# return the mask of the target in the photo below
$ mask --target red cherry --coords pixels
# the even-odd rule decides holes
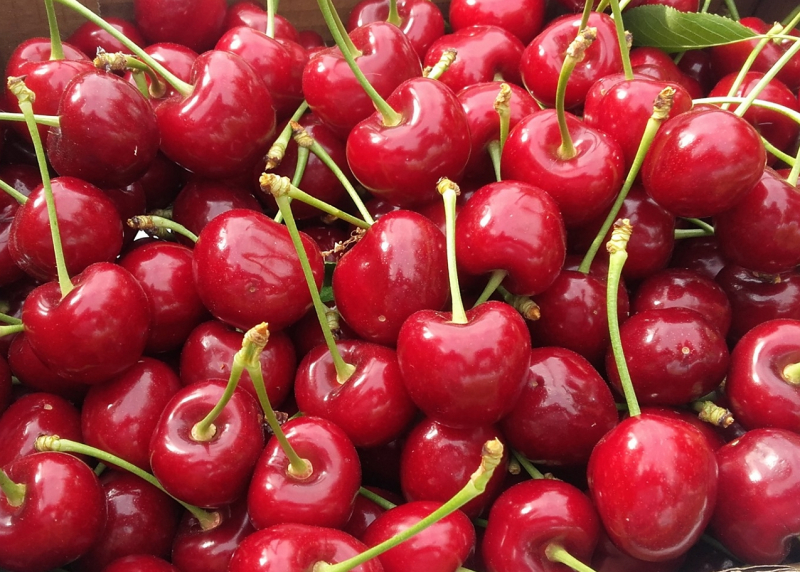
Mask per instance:
[[[21,385],[24,389],[51,393],[74,403],[81,403],[90,387],[80,382],[67,379],[57,374],[44,364],[32,349],[24,332],[14,335],[8,351],[8,362],[14,376],[20,380]]]
[[[123,557],[115,560],[101,570],[101,572],[180,572],[177,568],[165,560],[152,555],[142,554],[136,554]]]
[[[452,28],[456,31],[474,25],[493,25],[503,28],[517,37],[522,43],[527,45],[541,30],[544,24],[546,3],[540,0],[524,0],[516,2],[509,2],[494,0],[483,0],[479,2],[473,2],[465,0],[457,0],[450,3],[449,12],[449,18]]]
[[[424,58],[427,50],[432,42],[444,34],[445,30],[445,22],[440,8],[435,3],[424,0],[398,0],[396,5],[400,21],[398,26],[404,33],[414,48],[420,60]],[[354,6],[347,21],[347,29],[349,33],[357,28],[373,22],[388,20],[390,5],[389,0],[363,0]]]
[[[109,33],[92,22],[85,22],[78,27],[65,41],[81,50],[92,60],[97,54],[98,48],[110,53],[122,52],[129,53],[128,49]],[[111,16],[105,16],[105,21],[122,34],[139,46],[144,47],[147,43],[136,25],[128,20]]]
[[[135,0],[133,4],[136,24],[149,43],[168,42],[182,44],[198,52],[202,52],[211,49],[221,34],[228,4],[223,0],[203,0],[199,2],[192,0],[174,0],[167,2],[160,0]]]
[[[264,31],[267,29],[267,12],[262,6],[250,1],[244,0],[230,4],[227,10],[223,28],[226,30],[241,26],[247,26],[257,30]],[[276,39],[285,39],[294,42],[299,42],[299,33],[288,19],[276,13],[274,20],[275,36]]]

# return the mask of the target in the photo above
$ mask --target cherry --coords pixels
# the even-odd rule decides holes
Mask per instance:
[[[722,257],[716,237],[711,236],[688,238],[676,242],[670,262],[670,267],[688,269],[713,280],[726,263]]]
[[[388,0],[362,0],[355,5],[350,13],[347,23],[347,29],[349,33],[357,28],[376,21],[387,21],[396,25],[402,30],[414,48],[420,60],[424,59],[426,53],[432,42],[444,34],[445,30],[445,22],[440,8],[435,3],[424,0],[396,0],[396,16],[390,15],[392,2]]]
[[[144,188],[148,211],[166,207],[172,204],[175,198],[186,182],[189,173],[166,157],[163,153],[159,152],[151,164],[149,169],[138,181]]]
[[[159,489],[130,473],[120,471],[108,470],[101,475],[100,480],[105,494],[107,517],[102,537],[70,567],[77,572],[86,572],[102,570],[114,560],[128,555],[147,554],[167,559],[171,551],[172,541],[178,526],[182,509],[176,502]]]
[[[41,360],[32,349],[24,332],[14,335],[8,351],[8,362],[14,376],[19,380],[23,389],[51,393],[74,403],[81,403],[89,390],[90,386],[80,382],[67,379],[55,373],[47,366]]]
[[[442,233],[429,219],[411,211],[401,210],[382,216],[364,235],[354,247],[343,255],[334,270],[332,281],[338,310],[345,321],[357,334],[368,341],[392,346],[396,344],[398,334],[405,320],[415,312],[424,309],[440,310],[446,301],[448,293],[445,238]]]
[[[638,559],[655,562],[670,560],[686,552],[698,539],[711,518],[717,496],[717,464],[713,453],[702,433],[684,421],[643,414],[624,420],[603,437],[592,452],[587,470],[589,489],[609,537],[620,549]],[[654,513],[663,517],[654,519]]]
[[[554,549],[560,549],[580,561],[589,562],[600,532],[599,518],[590,501],[580,490],[564,482],[547,479],[537,479],[520,483],[506,490],[492,506],[482,546],[482,553],[490,572],[509,572],[522,569],[552,571],[564,569],[554,557]]]
[[[649,572],[674,572],[682,570],[681,565],[688,560],[694,564],[695,560],[682,555],[672,560],[656,563],[639,560],[628,555],[615,546],[604,530],[601,530],[600,538],[592,556],[591,565],[594,572],[640,572],[645,569]],[[702,569],[702,572],[712,572],[722,567],[715,567],[708,570]],[[701,570],[692,568],[692,572],[701,572]]]
[[[356,447],[366,447],[383,445],[397,438],[410,424],[417,410],[406,391],[397,360],[396,351],[378,345],[354,340],[338,342],[336,345],[344,361],[355,368],[347,379],[339,379],[330,352],[326,346],[319,346],[307,354],[298,367],[295,379],[295,397],[299,409],[307,415],[318,416],[333,422],[346,433]]]
[[[668,54],[658,48],[648,47],[638,47],[630,51],[631,64],[633,72],[652,79],[682,86],[692,98],[699,98],[703,96],[702,88],[696,80],[684,74]]]
[[[185,512],[176,532],[171,555],[173,564],[183,571],[191,570],[195,572],[224,572],[228,570],[228,564],[235,550],[245,538],[255,532],[248,515],[246,502],[244,499],[216,510],[219,517],[219,524],[208,530],[204,530],[197,519],[189,511]]]
[[[192,67],[198,56],[197,52],[183,45],[167,42],[150,44],[144,48],[144,52],[149,55],[157,62],[161,64],[170,72],[183,81],[187,82],[191,80]],[[165,91],[161,97],[154,97],[151,89],[149,102],[156,107],[167,98],[180,93],[171,85],[163,81]],[[124,74],[126,79],[135,84],[136,82],[130,70]],[[148,86],[153,86],[149,74],[144,74],[145,79]]]
[[[737,421],[747,428],[773,427],[800,432],[800,425],[797,421],[800,404],[800,394],[796,385],[798,378],[794,371],[796,362],[800,362],[800,353],[793,342],[800,327],[800,320],[776,319],[755,326],[738,341],[731,356],[731,364],[725,386],[731,409]]]
[[[69,274],[76,274],[82,272],[93,263],[109,262],[115,259],[121,250],[123,237],[121,217],[113,202],[98,188],[82,180],[71,177],[60,177],[52,180],[52,188],[58,204],[57,214],[63,251]],[[41,184],[31,194],[28,201],[16,211],[9,233],[9,253],[16,263],[28,274],[41,281],[53,280],[57,277],[55,253],[51,236],[44,188]]]
[[[151,327],[145,350],[152,353],[162,353],[178,349],[182,346],[191,331],[207,317],[207,312],[198,295],[192,272],[192,250],[180,245],[166,242],[152,242],[133,249],[120,259],[119,264],[133,275],[142,287],[150,303]]]
[[[182,348],[180,359],[180,376],[183,385],[189,385],[213,378],[227,378],[230,374],[233,357],[241,347],[242,338],[241,333],[217,321],[207,321],[197,326],[189,335]],[[259,358],[268,397],[273,407],[280,407],[291,391],[297,363],[294,347],[286,333],[271,331],[268,344],[260,353]],[[243,371],[239,383],[240,387],[250,393],[253,397],[258,397],[249,372]]]
[[[339,530],[302,524],[277,524],[266,529],[257,531],[244,539],[232,556],[227,572],[303,572],[312,568],[314,564],[321,561],[331,563],[344,561],[363,552],[367,547],[361,542]],[[373,559],[353,568],[351,572],[383,572],[383,568],[377,559]]]
[[[522,81],[519,70],[520,61],[525,45],[514,35],[501,27],[490,25],[474,25],[455,30],[453,33],[442,36],[433,42],[426,53],[423,63],[426,67],[436,65],[446,50],[456,50],[457,57],[440,77],[440,81],[456,92],[471,85],[501,79],[521,86]]]
[[[473,550],[475,543],[475,531],[471,521],[463,512],[456,511],[399,545],[377,556],[385,572],[404,572],[410,570],[425,570],[429,572],[450,572],[459,568]],[[362,541],[368,546],[375,546],[393,537],[414,525],[440,507],[442,503],[430,501],[415,501],[398,506],[381,515],[369,526],[362,537]]]
[[[505,440],[496,426],[480,425],[464,428],[448,427],[430,419],[423,419],[411,431],[405,440],[400,461],[400,478],[403,495],[407,501],[430,501],[445,502],[455,495],[468,480],[482,454],[484,443],[492,439]],[[488,483],[484,492],[459,509],[469,517],[475,518],[488,508],[501,491],[508,460],[508,453],[504,453],[497,470]]]
[[[232,503],[245,494],[257,459],[263,448],[264,439],[257,401],[244,390],[233,391],[230,399],[210,426],[209,436],[198,433],[194,429],[215,406],[225,392],[226,384],[223,380],[210,380],[188,386],[178,391],[167,404],[153,431],[150,443],[150,463],[154,475],[171,495],[185,502],[205,507],[217,507]]]
[[[531,349],[530,362],[523,391],[512,412],[501,421],[501,427],[511,446],[535,463],[551,466],[556,465],[584,465],[588,460],[592,450],[601,437],[617,424],[618,416],[613,396],[602,377],[583,357],[567,349],[555,347],[543,347]]]
[[[230,4],[227,10],[223,27],[226,30],[241,26],[247,26],[257,30],[264,31],[267,29],[267,13],[265,9],[259,5],[249,1],[245,0]],[[276,39],[283,39],[298,43],[300,39],[300,34],[291,23],[288,19],[275,13],[274,20],[274,31]]]
[[[113,561],[107,566],[103,568],[101,572],[180,572],[177,568],[165,560],[148,554],[137,554],[122,557]]]
[[[47,393],[32,393],[20,397],[0,415],[0,439],[4,444],[0,452],[0,468],[4,467],[16,460],[36,452],[35,441],[40,434],[58,434],[70,439],[82,440],[80,413],[72,404],[60,397]]]
[[[106,519],[105,496],[96,475],[84,462],[66,453],[44,452],[27,455],[5,466],[0,471],[0,566],[14,570],[31,570],[44,571],[65,565],[85,553],[101,536]]]
[[[13,385],[11,372],[6,359],[4,357],[0,362],[0,418],[10,405],[12,400]]]
[[[702,433],[711,449],[716,451],[728,442],[723,435],[724,424],[729,422],[723,418],[719,426],[715,426],[713,422],[701,420],[701,415],[695,410],[664,407],[647,406],[642,408],[642,412],[651,415],[666,417],[672,419],[679,419],[692,425]],[[732,419],[729,412],[728,419]],[[732,424],[728,426],[732,428]]]
[[[347,524],[342,530],[360,540],[368,526],[387,510],[404,502],[400,496],[390,491],[376,487],[366,487],[361,489],[355,500],[353,513]],[[382,501],[378,500],[371,495],[379,496]],[[364,495],[370,493],[370,498]]]
[[[719,469],[719,501],[709,528],[710,533],[735,555],[745,561],[760,564],[776,564],[783,561],[789,553],[791,540],[800,528],[797,517],[798,485],[798,471],[800,467],[800,435],[780,429],[755,429],[721,448],[717,453]]]
[[[149,447],[152,434],[166,405],[181,388],[180,380],[168,365],[151,358],[144,358],[124,373],[104,383],[92,386],[84,401],[81,412],[81,428],[85,441],[57,431],[46,431],[66,438],[81,441],[115,455],[145,470],[150,470],[150,458]]]
[[[471,196],[459,213],[456,224],[456,253],[460,269],[471,274],[482,274],[499,271],[506,274],[503,284],[512,294],[532,296],[544,291],[554,282],[560,271],[566,255],[566,235],[561,214],[555,201],[544,190],[529,183],[512,180],[488,184]]]
[[[88,58],[93,59],[97,54],[99,49],[109,53],[124,52],[128,51],[124,45],[97,25],[91,22],[85,22],[76,29],[66,40],[69,44],[81,50]],[[128,20],[112,16],[106,16],[105,21],[136,44],[143,47],[147,44],[136,25]]]
[[[27,338],[36,355],[52,370],[61,376],[88,384],[100,383],[118,375],[137,362],[143,351],[148,334],[150,317],[147,299],[141,287],[128,271],[119,266],[104,262],[91,265],[73,279],[74,288],[63,296],[59,284],[52,282],[42,285],[29,294],[23,306],[22,317]]]
[[[480,2],[471,2],[464,0],[457,0],[450,3],[449,12],[449,20],[454,32],[475,25],[493,25],[503,28],[517,37],[526,46],[541,30],[544,24],[546,3],[540,0],[526,0],[518,2],[505,2],[494,0],[484,0]]]
[[[691,110],[666,121],[656,134],[642,166],[642,180],[647,194],[668,211],[677,216],[701,218],[718,214],[734,206],[755,186],[762,174],[766,161],[766,152],[755,129],[742,119],[729,112],[706,106],[697,106]],[[714,169],[699,168],[700,165],[714,165]]]
[[[227,7],[225,0],[204,0],[199,3],[193,1],[181,0],[166,2],[162,0],[135,0],[133,4],[136,23],[148,43],[171,42],[184,45],[198,52],[202,52],[211,49],[222,33]]]
[[[277,331],[299,319],[311,306],[311,298],[307,291],[301,268],[287,230],[259,212],[235,209],[215,217],[201,232],[195,248],[193,257],[195,281],[201,300],[215,317],[235,327],[247,329],[261,322],[268,322],[272,331]],[[319,287],[322,281],[323,269],[321,253],[310,238],[305,237],[304,244]]]
[[[280,446],[277,438],[273,437],[267,444],[257,462],[248,493],[248,512],[253,525],[258,529],[276,530],[278,525],[289,523],[339,528],[345,525],[352,513],[354,500],[360,486],[361,472],[356,450],[343,431],[330,422],[318,417],[301,417],[283,424],[285,437],[301,458],[310,474],[297,474]],[[230,571],[236,570],[237,552],[231,562]]]

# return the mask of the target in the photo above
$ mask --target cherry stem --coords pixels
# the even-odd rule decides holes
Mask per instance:
[[[347,213],[303,191],[292,184],[288,177],[282,177],[272,173],[263,173],[259,180],[261,190],[267,193],[275,194],[273,189],[277,189],[288,198],[299,200],[324,212],[360,228],[369,229],[371,225],[370,224]],[[284,221],[287,213],[282,213]]]
[[[56,128],[60,127],[60,118],[57,116],[42,115],[34,114],[33,116],[35,124],[38,124]],[[0,112],[0,121],[26,122],[25,116],[21,113]]]
[[[5,313],[0,313],[0,322],[11,325],[21,325],[22,321],[18,318],[9,315]]]
[[[153,215],[137,215],[127,220],[128,226],[138,230],[158,232],[164,230],[168,230],[180,235],[196,243],[199,237],[182,225],[170,219],[164,217]]]
[[[343,34],[336,23],[335,10],[333,10],[329,0],[317,0],[321,11],[330,32],[336,44],[340,49],[345,59],[358,82],[372,101],[378,112],[382,115],[384,126],[398,126],[402,120],[402,115],[394,110],[372,86],[356,63],[354,53],[348,50],[344,37],[348,34]],[[353,45],[348,35],[347,40]]]
[[[798,176],[800,176],[800,149],[798,149],[798,154],[794,160],[791,171],[790,172],[786,179],[788,183],[797,188],[798,180]]]
[[[734,114],[741,118],[761,93],[776,76],[780,71],[800,50],[800,38],[796,38],[794,43],[763,76],[748,94],[745,98],[743,103],[738,106]]]
[[[782,114],[790,118],[795,122],[800,124],[800,113],[794,110],[779,104],[764,100],[755,99],[749,104],[759,107],[772,110]],[[747,102],[748,98],[742,97],[709,97],[692,100],[694,105],[709,103],[707,104],[734,103],[743,103]]]
[[[621,7],[619,0],[611,0],[610,3],[614,20],[623,67],[626,80],[632,80],[634,77],[630,59],[628,44],[622,18]]]
[[[800,363],[793,363],[785,366],[782,371],[782,375],[784,380],[788,383],[795,386],[800,385]]]
[[[541,317],[540,307],[528,296],[516,295],[510,292],[502,286],[498,286],[497,290],[503,297],[505,302],[517,310],[526,320],[535,321]]]
[[[609,264],[607,284],[607,316],[610,335],[611,347],[628,408],[629,415],[632,417],[640,415],[641,411],[638,403],[624,356],[619,329],[618,310],[618,294],[621,272],[627,258],[626,246],[632,231],[629,219],[623,219],[616,222],[611,237],[607,244],[609,255]]]
[[[131,70],[131,75],[138,90],[142,95],[145,99],[150,99],[151,95],[150,93],[150,89],[145,77],[145,73],[138,70]]]
[[[276,38],[275,37],[275,13],[276,9],[274,0],[267,0],[266,4],[267,14],[267,24],[265,32],[266,36],[272,39]]]
[[[730,88],[727,96],[731,97],[735,95],[741,86],[747,74],[752,67],[757,57],[768,43],[772,40],[772,35],[781,31],[783,26],[776,23],[759,41],[750,53],[740,69],[737,76]],[[722,104],[721,109],[729,110],[730,102]]]
[[[385,510],[389,510],[398,506],[370,490],[362,486],[359,490],[359,494],[373,502]]]
[[[587,27],[589,18],[593,10],[594,0],[585,0],[582,15],[578,30],[582,30]],[[601,0],[600,4],[605,6],[608,0]],[[600,6],[598,6],[598,11],[600,11]]]
[[[800,5],[798,5],[782,22],[785,26],[783,33],[789,34],[791,31],[797,24],[800,20]]]
[[[24,327],[22,323],[18,323],[20,324],[16,324],[4,326],[0,326],[0,337],[17,333],[24,332]]]
[[[545,550],[545,554],[548,560],[566,565],[577,572],[595,572],[592,568],[580,561],[569,553],[565,548],[556,542],[549,543]],[[616,0],[612,0],[614,3]]]
[[[476,301],[472,308],[474,308],[487,301],[500,285],[507,275],[507,271],[503,270],[495,270],[491,275],[487,284],[483,291]]]
[[[309,149],[303,146],[298,146],[295,170],[291,183],[292,186],[297,187],[300,185],[306,169],[310,153]],[[273,220],[279,223],[283,222],[283,214],[278,210]],[[293,199],[289,196],[289,202]]]
[[[700,400],[692,402],[692,408],[698,413],[698,417],[701,421],[706,422],[718,427],[727,428],[734,422],[734,418],[731,412],[709,400]]]
[[[761,141],[765,148],[767,152],[768,152],[783,162],[792,167],[794,167],[795,163],[795,157],[793,157],[784,152],[773,145],[765,138],[761,135]]]
[[[8,504],[12,507],[17,507],[21,506],[25,499],[26,487],[24,484],[14,482],[7,474],[7,473],[0,468],[0,490],[5,496]]]
[[[612,207],[584,257],[578,269],[582,273],[587,274],[595,257],[607,234],[617,217],[629,192],[635,181],[648,150],[661,124],[667,117],[671,109],[676,89],[667,86],[655,99],[653,112],[647,123],[634,159],[625,181]]]
[[[283,184],[278,181],[266,187],[273,195],[283,216],[293,243],[301,263],[306,281],[324,338],[332,357],[337,376],[338,383],[343,384],[349,379],[356,369],[356,367],[345,362],[338,349],[327,319],[327,306],[322,302],[305,249],[304,249],[286,193],[288,179],[284,178]],[[262,177],[262,188],[265,188],[263,181],[267,174]]]
[[[140,79],[142,73],[147,75],[150,79],[150,85],[146,92],[146,97],[159,98],[165,97],[166,89],[165,84],[156,72],[144,62],[133,56],[120,52],[113,53],[103,52],[99,52],[93,61],[94,66],[109,72],[121,72],[130,71],[134,73],[139,72]]]
[[[0,190],[1,190],[10,196],[20,204],[24,204],[27,202],[28,198],[16,189],[4,181],[0,179]]]
[[[494,109],[498,116],[500,132],[499,139],[501,154],[508,137],[510,129],[510,103],[512,96],[512,92],[510,86],[506,83],[501,83],[499,91],[493,105]]]
[[[515,449],[511,449],[511,453],[514,458],[519,464],[529,475],[532,479],[537,480],[546,478],[544,474],[539,471],[529,460]]]
[[[486,150],[489,155],[493,168],[495,176],[495,180],[499,182],[502,180],[501,169],[501,161],[502,153],[499,140],[494,140],[487,143]]]
[[[290,126],[293,133],[294,139],[300,148],[305,148],[319,158],[323,163],[334,175],[347,192],[364,220],[370,225],[374,224],[374,220],[355,189],[345,174],[328,153],[299,123],[290,121]],[[292,183],[297,186],[300,183]]]
[[[259,363],[259,356],[268,342],[269,332],[266,323],[261,323],[248,330],[244,335],[241,349],[234,356],[228,382],[224,392],[212,410],[199,422],[192,427],[191,436],[195,441],[206,442],[212,440],[216,433],[216,427],[214,423],[234,394],[246,364]]]
[[[461,295],[458,278],[455,242],[456,203],[460,190],[457,184],[446,178],[441,178],[437,184],[437,190],[443,197],[445,213],[447,258],[449,283],[452,302],[452,311],[451,322],[459,324],[464,324],[468,323]]]
[[[47,164],[47,160],[38,128],[34,120],[32,106],[35,95],[24,83],[23,79],[8,77],[8,88],[18,99],[20,109],[25,117],[34,148],[42,180],[56,262],[58,280],[63,298],[74,288],[68,273],[64,256],[50,177]]]
[[[438,62],[434,66],[426,67],[423,71],[423,77],[430,79],[439,80],[442,76],[457,58],[457,50],[450,48],[444,50]]]
[[[85,444],[61,438],[56,435],[40,435],[35,442],[36,451],[56,451],[79,454],[93,457],[108,465],[115,465],[139,477],[171,497],[189,511],[199,522],[203,530],[209,530],[217,526],[220,522],[220,515],[216,512],[210,512],[184,502],[176,498],[166,491],[156,477],[123,459],[107,452]]]
[[[734,0],[724,0],[727,7],[729,11],[731,18],[736,21],[740,20],[740,16]]]
[[[64,56],[63,47],[61,39],[56,15],[54,7],[53,0],[46,0],[44,1],[50,35],[51,49],[50,61],[59,60],[63,60]]]
[[[502,459],[503,447],[498,438],[485,443],[480,466],[471,476],[467,484],[449,500],[440,507],[414,525],[396,535],[356,556],[337,564],[330,564],[320,561],[314,565],[311,572],[346,572],[383,553],[398,545],[464,506],[469,501],[483,493],[489,480]]]
[[[394,25],[400,28],[402,21],[397,8],[397,0],[390,0],[389,7],[389,11],[388,16],[386,22]]]
[[[328,0],[327,3],[331,11],[332,20],[335,24],[336,28],[341,36],[344,43],[347,47],[347,53],[353,56],[354,58],[363,54],[355,45],[349,35],[333,3],[333,0]]]
[[[583,28],[567,49],[565,57],[558,80],[555,105],[562,142],[556,153],[561,160],[569,160],[575,157],[577,153],[567,126],[565,107],[565,97],[568,80],[575,67],[584,57],[585,51],[596,38],[597,28]]]
[[[185,97],[189,95],[193,90],[193,86],[185,82],[180,79],[152,57],[146,52],[123,34],[89,9],[76,0],[54,0],[57,2],[68,7],[104,30],[121,43],[134,54],[158,73],[171,86],[179,93]]]
[[[304,100],[292,116],[289,123],[283,129],[269,150],[266,156],[266,162],[265,169],[266,171],[274,169],[281,163],[292,134],[291,121],[298,122],[309,108],[308,103]]]
[[[699,229],[675,229],[673,235],[674,233],[674,239],[677,240],[692,238],[696,238],[715,235],[713,229],[711,231],[704,229],[697,228]]]

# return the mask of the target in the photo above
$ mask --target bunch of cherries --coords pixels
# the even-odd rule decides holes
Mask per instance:
[[[632,44],[624,22],[629,10],[670,15],[698,27],[709,0],[492,0],[452,0],[447,16],[430,0],[362,0],[343,21],[331,0],[317,0],[336,47],[276,14],[277,6],[218,0],[134,0],[135,22],[100,18],[74,0],[44,0],[52,37],[23,41],[7,62],[0,155],[0,569],[10,572],[330,572],[705,571],[797,561],[800,530],[800,109],[800,9],[776,25],[738,15],[734,0],[725,3],[738,39],[690,43],[679,55]],[[80,12],[88,21],[62,43],[53,2]]]

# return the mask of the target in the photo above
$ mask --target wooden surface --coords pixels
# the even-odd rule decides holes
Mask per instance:
[[[0,0],[0,63],[4,64],[9,54],[19,41],[29,37],[48,35],[44,6],[42,0]],[[299,28],[313,29],[328,36],[318,12],[316,0],[284,0],[280,4],[279,13],[287,17]],[[782,18],[797,4],[797,0],[736,0],[742,15],[756,14],[769,21]],[[80,1],[102,16],[133,17],[133,0],[82,0]],[[63,37],[67,36],[84,21],[81,17],[59,5],[57,11]],[[359,0],[334,0],[338,9],[344,18]],[[446,14],[446,0],[436,0],[443,8]],[[237,0],[228,0],[231,4]]]

